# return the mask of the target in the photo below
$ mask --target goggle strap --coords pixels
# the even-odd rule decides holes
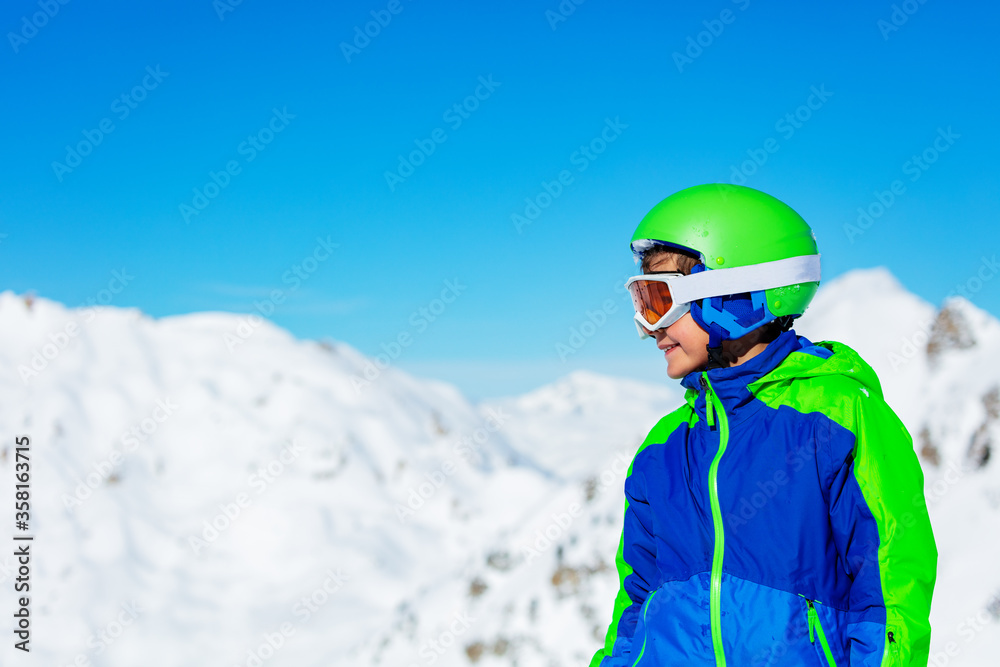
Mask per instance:
[[[725,269],[715,269],[672,279],[670,283],[670,291],[675,303],[690,303],[697,300],[711,297],[745,293],[802,283],[820,281],[820,254],[788,258],[770,262]]]

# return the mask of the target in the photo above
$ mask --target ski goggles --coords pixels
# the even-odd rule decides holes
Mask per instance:
[[[635,322],[641,338],[649,337],[650,332],[668,327],[689,311],[691,302],[710,297],[738,294],[808,282],[819,282],[821,275],[819,254],[790,258],[752,265],[723,269],[706,270],[688,275],[677,273],[644,274],[629,278],[625,285],[631,296],[635,310]]]
[[[641,339],[649,336],[649,332],[668,327],[674,323],[690,310],[690,302],[681,303],[675,300],[671,291],[670,283],[684,277],[685,274],[676,272],[656,274],[645,274],[629,278],[625,285],[631,297],[635,312],[634,320]]]

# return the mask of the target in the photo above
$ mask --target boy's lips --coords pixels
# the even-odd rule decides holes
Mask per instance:
[[[669,354],[673,350],[679,347],[679,344],[668,344],[659,348],[664,351],[665,356]]]

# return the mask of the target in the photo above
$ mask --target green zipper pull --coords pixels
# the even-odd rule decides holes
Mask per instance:
[[[812,601],[807,599],[808,611],[807,610],[809,635],[810,639],[810,643],[815,643],[815,628],[818,621],[817,614]]]
[[[707,425],[711,428],[715,427],[714,394],[712,390],[707,378],[707,373],[704,373],[700,379],[700,384],[705,391],[706,411]]]

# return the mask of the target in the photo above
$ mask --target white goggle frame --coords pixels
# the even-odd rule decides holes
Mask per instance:
[[[650,337],[647,331],[653,331],[669,327],[690,311],[690,302],[680,303],[674,298],[671,307],[656,323],[649,323],[642,314],[636,312],[634,316],[635,325],[641,339]],[[670,273],[646,274],[630,277],[625,284],[626,291],[636,281],[650,281],[667,283],[673,296],[673,286],[679,278],[684,278],[685,274],[677,272]]]

